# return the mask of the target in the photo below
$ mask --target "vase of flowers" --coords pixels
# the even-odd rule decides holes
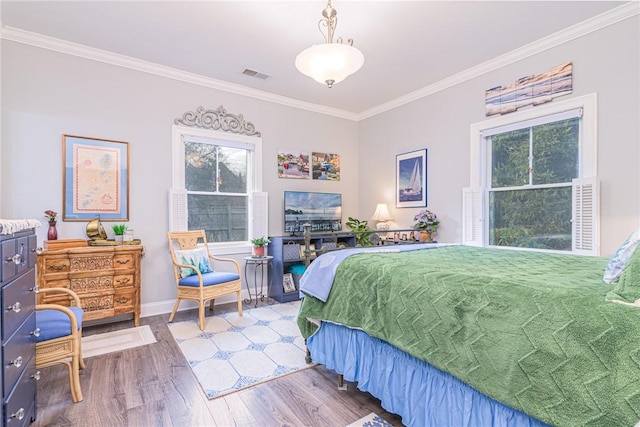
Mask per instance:
[[[440,222],[437,218],[436,214],[429,210],[425,209],[416,214],[414,218],[415,223],[414,226],[415,229],[420,231],[421,237],[421,241],[426,242],[434,241],[433,240],[437,231]]]
[[[56,226],[57,222],[56,218],[57,216],[57,212],[50,210],[46,210],[44,213],[49,225],[49,228],[47,234],[47,240],[57,240],[58,234],[57,236],[57,231]]]

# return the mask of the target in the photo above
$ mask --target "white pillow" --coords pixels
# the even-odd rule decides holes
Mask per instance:
[[[209,273],[213,271],[210,266],[207,250],[206,248],[196,248],[198,249],[184,250],[176,250],[175,253],[178,263],[183,264],[192,265],[198,268],[202,274]],[[180,270],[181,278],[189,277],[189,276],[197,274],[194,269],[181,267]]]
[[[605,268],[603,278],[604,282],[609,284],[617,282],[619,277],[624,270],[632,254],[640,242],[640,227],[626,239],[614,254]]]

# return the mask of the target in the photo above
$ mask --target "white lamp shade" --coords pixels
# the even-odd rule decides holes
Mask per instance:
[[[296,58],[295,65],[300,72],[312,78],[318,82],[324,84],[332,80],[334,84],[340,82],[360,69],[364,63],[364,56],[359,50],[349,45],[338,43],[327,43],[319,45],[314,45],[301,52]]]
[[[375,211],[371,218],[372,220],[379,221],[388,221],[392,220],[392,218],[389,212],[387,205],[383,203],[378,204]]]

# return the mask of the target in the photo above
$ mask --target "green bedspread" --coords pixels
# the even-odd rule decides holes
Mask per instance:
[[[354,255],[346,259],[337,270],[332,290],[326,304],[312,297],[306,297],[301,307],[298,323],[305,338],[313,333],[315,326],[303,319],[315,318],[359,328],[453,375],[486,395],[550,424],[560,426],[632,426],[640,420],[640,309],[607,302],[604,297],[611,288],[601,280],[607,259],[569,255],[511,251],[460,246],[400,253],[374,253]]]

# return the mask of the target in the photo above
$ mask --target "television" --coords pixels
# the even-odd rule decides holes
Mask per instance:
[[[311,232],[329,232],[342,230],[342,195],[339,193],[329,193],[294,191],[284,191],[284,227],[285,233],[295,234],[304,231],[304,224],[309,223],[311,226]]]

